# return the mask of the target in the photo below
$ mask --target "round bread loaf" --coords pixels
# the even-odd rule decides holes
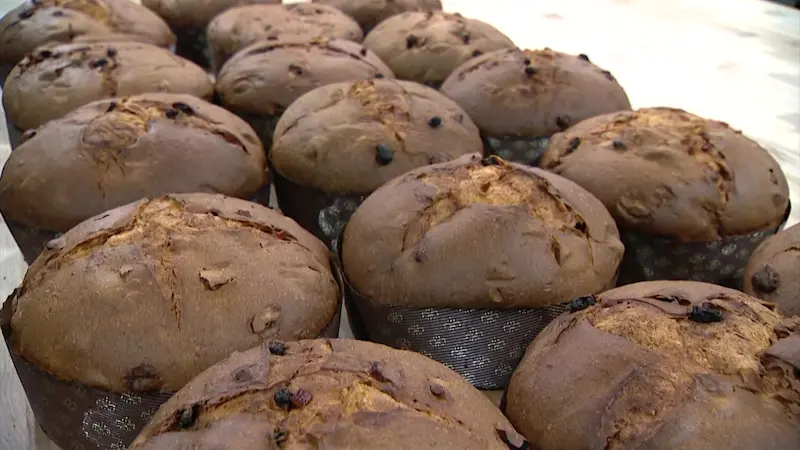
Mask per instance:
[[[237,199],[208,194],[184,194],[142,201],[117,208],[81,223],[48,245],[48,249],[32,264],[13,300],[10,341],[12,350],[32,364],[57,378],[116,392],[176,391],[200,372],[238,350],[244,350],[271,339],[285,340],[317,337],[336,315],[340,295],[324,245],[288,218],[265,207]]]
[[[23,59],[10,73],[3,90],[3,102],[8,118],[18,129],[25,130],[35,128],[50,120],[58,118],[78,107],[99,99],[133,95],[150,92],[166,92],[191,94],[197,97],[209,99],[213,96],[213,85],[207,74],[200,67],[161,48],[142,43],[126,42],[111,42],[88,44],[64,44],[41,47]]]
[[[596,448],[670,450],[742,449],[781,450],[800,447],[800,318],[785,319],[758,300],[740,292],[705,283],[660,281],[634,284],[608,291],[595,298],[574,302],[576,312],[555,318],[528,348],[508,387],[505,412],[517,429],[529,439],[532,449],[592,449]]]
[[[397,77],[437,87],[458,67],[470,59],[486,53],[502,49],[515,48],[514,42],[489,24],[473,19],[464,18],[458,13],[430,12],[409,12],[394,16],[380,23],[364,38],[364,46],[373,51],[392,69]]]
[[[585,119],[602,114],[631,109],[627,95],[611,74],[591,63],[585,55],[575,56],[547,49],[533,51],[514,48],[496,51],[470,60],[452,73],[442,86],[441,92],[461,105],[483,132],[493,136],[521,136],[532,137],[549,136]]]
[[[312,3],[319,3],[331,5],[339,9],[355,19],[361,26],[365,33],[368,32],[379,23],[388,18],[405,12],[414,11],[437,11],[442,10],[442,5],[440,0],[329,0],[312,0]]]
[[[175,449],[220,450],[280,449],[289,450],[332,449],[363,450],[422,450],[445,449],[472,450],[506,450],[526,445],[522,438],[488,399],[450,369],[417,353],[398,350],[364,341],[317,339],[290,343],[270,350],[262,347],[233,355],[199,375],[161,407],[130,448],[134,450],[171,450]]]
[[[0,20],[0,47],[2,51],[1,63],[14,65],[37,47],[49,42],[69,42],[77,37],[87,35],[109,35],[113,33],[126,34],[139,41],[165,47],[173,45],[176,40],[166,23],[150,10],[130,0],[28,0],[9,12]]]
[[[681,110],[669,108],[647,108],[634,111],[612,113],[591,118],[553,136],[550,146],[541,159],[541,166],[574,181],[599,198],[614,216],[620,227],[685,242],[704,242],[776,228],[784,219],[789,203],[789,191],[786,179],[777,162],[760,145],[721,122],[704,119]]]
[[[345,275],[356,291],[380,305],[417,308],[535,308],[567,302],[578,296],[600,292],[613,286],[623,250],[614,221],[599,201],[574,183],[548,172],[502,161],[494,157],[483,159],[474,154],[449,162],[419,168],[389,182],[369,196],[354,213],[344,231],[342,254]]]
[[[797,224],[763,241],[752,255],[745,271],[744,282],[744,291],[751,295],[777,304],[779,310],[787,316],[800,315],[800,224]]]
[[[285,37],[291,37],[297,39],[310,39],[320,36],[344,39],[359,42],[363,39],[363,33],[355,21],[334,7],[319,4],[297,3],[284,5],[254,5],[232,8],[214,18],[209,25],[207,31],[208,44],[211,50],[214,67],[218,70],[235,53],[260,40],[275,40]]]
[[[139,96],[93,102],[27,133],[23,144],[12,152],[0,177],[0,205],[4,218],[19,225],[47,231],[38,242],[29,242],[14,233],[29,262],[39,253],[49,236],[66,230],[89,218],[105,211],[143,198],[171,193],[210,192],[250,199],[265,184],[267,176],[264,151],[252,129],[232,113],[189,95],[173,94],[144,94]]]
[[[368,194],[389,180],[414,168],[437,162],[447,161],[466,154],[480,152],[482,148],[478,130],[466,114],[453,102],[432,89],[410,82],[377,79],[326,85],[311,91],[294,102],[282,116],[276,129],[270,160],[280,175],[301,186],[325,192],[337,193]]]
[[[257,4],[280,4],[282,0],[204,0],[200,1],[194,0],[141,0],[141,4],[153,11],[166,21],[173,28],[205,28],[216,16],[233,7]]]
[[[226,63],[218,75],[216,87],[221,102],[228,109],[237,113],[271,116],[282,113],[291,103],[304,94],[320,86],[334,83],[379,77],[394,78],[391,70],[375,55],[356,43],[346,40],[321,37],[310,39],[287,37],[272,41],[261,41],[242,50]]]

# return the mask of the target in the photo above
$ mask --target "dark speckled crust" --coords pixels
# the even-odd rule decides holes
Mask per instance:
[[[344,39],[359,42],[363,39],[363,32],[354,20],[334,7],[320,4],[298,3],[283,5],[250,5],[230,9],[214,18],[209,25],[207,31],[208,44],[212,52],[213,65],[217,70],[238,51],[260,40],[276,40],[280,38],[290,36],[297,39],[309,39],[321,36]]]
[[[466,114],[451,100],[432,89],[415,83],[383,79],[326,85],[311,91],[294,102],[282,116],[275,131],[275,137],[269,158],[278,173],[298,185],[324,192],[346,194],[368,194],[389,180],[412,169],[482,151],[482,145],[478,130]],[[377,145],[384,145],[393,152],[391,162],[382,166],[376,161]],[[435,116],[442,122],[433,128],[429,123]]]
[[[507,450],[511,447],[500,439],[501,429],[513,442],[522,443],[521,438],[489,400],[454,372],[442,365],[417,353],[397,350],[364,341],[319,339],[311,341],[289,342],[284,356],[270,355],[266,348],[258,348],[235,354],[201,374],[163,405],[131,446],[129,450],[175,450],[180,449],[213,450],[309,450],[313,449],[372,450]],[[310,401],[289,411],[275,405],[274,394],[282,386],[295,393],[302,389],[310,394]],[[185,420],[183,431],[177,422],[183,411],[194,409],[192,422]],[[286,438],[281,445],[276,444],[276,431]]]
[[[686,242],[709,242],[725,237],[748,234],[767,229],[775,229],[784,219],[789,203],[789,191],[786,179],[778,164],[763,147],[723,123],[698,117],[684,111],[670,108],[647,108],[631,112],[612,113],[588,119],[553,137],[550,146],[540,161],[541,166],[574,181],[598,197],[614,216],[620,227]]]
[[[29,133],[28,139],[12,153],[0,177],[0,208],[5,218],[30,227],[61,233],[82,221],[110,209],[147,197],[171,193],[192,192],[218,193],[248,199],[266,183],[267,177],[264,152],[253,130],[232,113],[190,95],[168,94],[145,94],[139,96],[97,101],[84,106]],[[173,116],[175,103],[188,106],[187,111]]]
[[[800,448],[800,380],[796,375],[800,367],[800,318],[785,319],[758,300],[740,292],[704,283],[659,281],[629,285],[601,294],[597,305],[555,319],[529,347],[508,388],[505,412],[513,424],[539,449],[696,450],[718,449],[773,450]],[[721,322],[701,323],[690,319],[691,309],[711,304],[723,314]]]
[[[146,200],[117,208],[83,222],[49,244],[49,248],[31,265],[15,298],[11,329],[11,345],[14,351],[39,368],[62,379],[117,392],[176,391],[196,375],[235,351],[245,350],[265,341],[315,338],[328,325],[338,309],[340,293],[330,268],[328,251],[321,242],[280,213],[247,201],[211,194],[183,194]]]
[[[408,12],[387,19],[374,28],[364,39],[364,45],[378,55],[394,72],[398,78],[438,87],[457,67],[476,56],[502,49],[515,48],[513,42],[507,37],[489,24],[473,19],[465,18],[458,14],[439,12]]]
[[[23,130],[35,128],[46,122],[60,117],[78,107],[99,99],[141,94],[149,92],[164,92],[190,94],[199,98],[210,99],[213,95],[213,83],[202,68],[161,48],[146,44],[131,42],[112,42],[51,45],[41,47],[21,61],[10,73],[3,90],[3,104],[9,119],[14,125]]]
[[[325,38],[301,39],[288,37],[272,41],[261,41],[240,51],[224,65],[217,78],[216,89],[223,105],[234,112],[269,116],[279,114],[300,96],[320,86],[333,83],[375,78],[379,74],[386,78],[395,78],[390,69],[373,53],[363,48],[360,44],[345,40]]]
[[[312,0],[312,3],[318,3],[327,4],[336,7],[355,19],[361,26],[365,33],[369,31],[382,21],[391,17],[405,12],[414,11],[438,11],[442,10],[442,5],[440,0],[329,0]]]
[[[612,76],[584,58],[547,49],[537,50],[504,49],[475,58],[462,65],[449,76],[440,91],[461,105],[483,132],[496,137],[510,136],[547,137],[562,131],[564,127],[601,114],[632,109],[626,93]]]
[[[744,285],[744,291],[751,295],[777,304],[779,310],[787,316],[800,315],[800,223],[789,228],[767,239],[753,253],[745,270]]]
[[[450,162],[423,167],[396,178],[375,191],[354,213],[344,231],[342,258],[347,279],[359,293],[381,305],[418,308],[534,308],[562,303],[578,296],[601,292],[613,286],[623,250],[616,227],[610,215],[598,200],[570,181],[544,171],[515,164],[484,166],[479,156],[469,155]]]
[[[0,21],[0,46],[3,55],[0,62],[13,65],[37,47],[48,42],[69,42],[77,37],[87,35],[109,35],[113,33],[129,34],[136,40],[164,47],[174,45],[176,38],[165,22],[146,8],[129,0],[27,0],[21,5],[7,13]]]

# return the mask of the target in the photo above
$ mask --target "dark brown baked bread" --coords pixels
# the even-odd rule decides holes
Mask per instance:
[[[345,275],[359,293],[382,305],[421,308],[533,308],[566,302],[577,296],[600,292],[613,286],[623,250],[616,227],[610,215],[598,200],[570,181],[542,170],[504,162],[494,157],[483,159],[474,155],[414,170],[387,183],[366,199],[352,216],[344,232],[342,255]]]
[[[234,7],[256,4],[280,4],[282,0],[204,0],[200,1],[194,0],[142,0],[141,3],[164,19],[170,26],[178,28],[205,28],[214,17],[227,10]]]
[[[93,102],[26,134],[26,140],[10,156],[0,178],[0,208],[5,218],[39,229],[62,232],[95,215],[142,198],[172,193],[210,192],[245,198],[253,196],[266,181],[265,157],[263,149],[252,129],[232,113],[189,95],[169,94],[145,94],[138,96]]]
[[[483,132],[495,136],[528,136],[532,137],[549,136],[575,123],[597,115],[631,109],[627,95],[610,73],[592,64],[585,55],[575,56],[547,49],[537,50],[504,49],[475,58],[462,65],[451,74],[441,87],[441,92],[457,102],[472,118]]]
[[[800,315],[800,224],[796,224],[762,242],[753,253],[745,270],[744,283],[744,292],[754,296],[777,304],[779,311],[788,316]]]
[[[482,146],[477,128],[463,111],[453,102],[432,89],[414,83],[383,79],[326,85],[311,91],[294,102],[285,112],[277,125],[273,145],[269,157],[276,171],[282,176],[303,187],[331,193],[368,194],[389,180],[414,168],[482,151]]]
[[[50,42],[69,42],[77,37],[87,35],[108,35],[114,33],[120,33],[130,35],[138,41],[165,47],[173,45],[176,39],[165,22],[148,9],[130,0],[26,0],[23,4],[11,10],[0,21],[0,46],[2,50],[0,62],[13,65],[37,47]]]
[[[130,42],[112,42],[108,43],[48,45],[40,48],[24,58],[10,73],[3,90],[3,103],[9,120],[19,129],[26,130],[37,127],[50,120],[58,118],[78,107],[99,99],[155,92],[166,92],[191,94],[197,97],[209,99],[213,96],[213,85],[205,71],[198,66],[171,53],[167,50],[146,44]]]
[[[502,33],[490,25],[475,19],[464,18],[459,14],[438,12],[409,12],[394,16],[380,23],[364,38],[364,46],[375,52],[394,72],[397,77],[437,87],[458,67],[471,58],[496,50],[514,48],[514,43]]]
[[[374,78],[378,76],[394,78],[392,72],[379,58],[356,43],[347,40],[326,38],[300,39],[288,37],[272,41],[261,41],[240,51],[224,65],[217,78],[216,89],[223,106],[238,113],[273,115],[282,113],[291,103],[304,94],[320,86],[332,83]]]
[[[442,10],[442,5],[440,0],[333,0],[312,0],[312,3],[318,3],[327,4],[336,7],[355,19],[361,26],[364,31],[368,32],[379,23],[388,18],[401,13],[411,11],[435,11]]]
[[[254,5],[232,8],[214,18],[209,25],[207,31],[208,44],[211,50],[214,67],[218,69],[238,51],[260,40],[275,40],[287,36],[300,39],[310,39],[320,36],[338,38],[360,42],[364,35],[354,20],[337,9],[326,5],[303,3],[281,5]]]
[[[609,291],[597,297],[597,304],[581,311],[560,316],[548,325],[528,348],[508,387],[505,412],[517,429],[527,437],[534,449],[594,449],[705,450],[709,449],[778,450],[800,447],[800,318],[784,319],[758,300],[740,292],[704,283],[659,281],[634,284]]]
[[[509,450],[509,442],[522,444],[523,440],[491,402],[462,378],[446,367],[417,353],[397,350],[370,342],[340,339],[319,339],[287,343],[284,354],[272,354],[264,347],[234,354],[197,377],[162,406],[131,446],[131,450],[175,450],[180,449],[213,450],[308,450],[312,449],[373,450],[456,450]]]
[[[688,242],[712,241],[727,236],[747,234],[777,227],[784,217],[788,207],[789,193],[787,182],[777,162],[757,143],[721,122],[701,118],[681,110],[669,108],[647,108],[634,111],[612,113],[588,119],[553,137],[550,146],[541,159],[541,166],[574,181],[598,197],[615,217],[620,227]]]
[[[329,266],[328,253],[323,244],[282,214],[259,205],[219,195],[186,193],[142,201],[111,210],[82,223],[49,244],[49,248],[33,263],[16,295],[11,326],[12,349],[35,366],[60,378],[118,392],[175,391],[203,370],[235,351],[248,349],[263,341],[314,338],[332,321],[338,307],[339,292]]]

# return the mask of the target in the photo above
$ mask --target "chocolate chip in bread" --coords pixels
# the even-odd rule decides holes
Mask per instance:
[[[785,319],[766,304],[741,292],[704,283],[659,281],[633,284],[605,292],[579,310],[556,319],[531,343],[509,386],[504,411],[516,428],[529,439],[532,448],[588,448],[696,450],[723,448],[779,450],[800,446],[800,387],[797,376],[800,369],[800,318]]]
[[[780,312],[788,316],[800,315],[800,259],[800,224],[797,224],[767,239],[759,245],[753,253],[746,268],[744,276],[744,292],[767,301],[776,303]]]
[[[514,43],[502,33],[487,23],[477,20],[464,17],[457,13],[429,12],[408,12],[394,16],[380,23],[364,38],[364,45],[378,55],[393,71],[398,78],[412,81],[438,88],[455,69],[472,58],[497,50],[515,48]]]

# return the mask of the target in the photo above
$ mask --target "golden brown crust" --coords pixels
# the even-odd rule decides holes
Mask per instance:
[[[752,254],[745,271],[744,280],[744,292],[767,301],[775,303],[781,312],[787,316],[800,315],[800,223],[789,228],[769,238],[760,244]]]
[[[219,68],[238,51],[258,41],[265,40],[275,40],[288,36],[299,39],[310,39],[320,36],[338,38],[359,42],[364,38],[361,29],[354,20],[337,9],[327,5],[303,3],[282,5],[254,5],[232,8],[214,18],[209,25],[207,31],[208,42],[212,52],[215,67]]]
[[[334,6],[355,19],[366,33],[382,21],[399,14],[411,11],[438,11],[442,10],[442,5],[440,0],[393,0],[389,1],[383,0],[312,0],[312,3],[320,3]]]
[[[23,59],[10,73],[3,88],[3,103],[9,120],[20,129],[25,130],[35,128],[50,120],[56,119],[81,106],[96,100],[134,95],[150,92],[162,92],[190,94],[199,98],[210,99],[213,95],[213,83],[202,68],[161,48],[146,44],[131,42],[107,42],[109,43],[48,45],[41,47]]]
[[[344,232],[343,260],[346,277],[358,292],[383,305],[423,308],[531,308],[561,303],[582,295],[600,292],[613,286],[623,250],[615,224],[598,200],[572,182],[547,172],[515,164],[483,165],[479,156],[466,156],[450,162],[424,167],[392,180],[367,198],[352,216]]]
[[[87,35],[106,35],[118,33],[131,35],[138,41],[165,47],[175,44],[176,38],[165,22],[147,8],[128,0],[29,0],[7,13],[0,21],[0,46],[3,50],[2,62],[14,65],[37,47],[49,42],[69,42],[77,37]]]
[[[272,116],[280,113],[299,97],[320,86],[333,83],[375,78],[377,74],[386,78],[395,78],[390,69],[373,53],[368,51],[358,44],[347,40],[326,38],[300,39],[289,37],[272,41],[261,41],[240,51],[225,64],[218,75],[216,89],[225,107],[237,112]]]
[[[254,132],[246,123],[228,111],[186,94],[146,94],[138,96],[93,102],[26,134],[26,140],[10,156],[0,178],[0,208],[5,218],[39,229],[62,232],[84,220],[108,210],[140,199],[169,193],[194,192],[217,193],[249,199],[268,181],[264,151]]]
[[[159,0],[141,0],[142,4],[160,16],[171,26],[179,28],[205,28],[214,17],[231,8],[241,6],[257,4],[280,4],[282,0]]]
[[[483,132],[496,136],[550,136],[567,126],[597,115],[631,109],[627,95],[610,73],[591,63],[586,56],[575,56],[546,49],[533,51],[516,49],[500,50],[472,59],[453,72],[442,85],[441,92],[461,105]]]
[[[646,108],[635,111],[612,113],[588,119],[553,137],[549,148],[540,161],[541,166],[574,181],[598,197],[607,207],[621,227],[689,242],[713,241],[725,236],[740,235],[776,228],[784,218],[789,202],[789,191],[786,179],[777,162],[759,144],[720,122],[701,118],[681,110],[669,108]]]
[[[439,85],[459,66],[475,56],[502,49],[515,48],[513,42],[507,37],[489,24],[478,20],[465,18],[458,14],[438,12],[408,12],[387,19],[374,28],[364,39],[364,46],[375,52],[394,72],[398,78],[410,80],[424,84]]]
[[[15,300],[11,340],[12,348],[27,360],[57,377],[120,392],[160,390],[176,391],[197,374],[237,350],[244,350],[269,339],[300,339],[316,337],[335,315],[340,295],[330,269],[326,247],[290,219],[260,205],[218,195],[188,194],[168,196],[127,205],[85,221],[47,245],[48,249],[31,265]]]
[[[416,449],[509,450],[499,436],[503,432],[516,441],[521,438],[489,400],[453,371],[422,355],[363,341],[319,339],[287,343],[285,356],[271,355],[266,348],[258,348],[235,354],[201,374],[162,406],[131,446],[131,450],[161,450],[181,448],[241,450],[260,449],[306,450],[314,449],[383,450]],[[296,401],[291,409],[278,406],[274,397],[280,388],[288,389]],[[280,445],[276,444],[277,432],[282,436]]]
[[[699,450],[722,448],[778,450],[800,446],[800,385],[800,318],[784,319],[762,302],[737,291],[703,283],[655,281],[624,286],[599,295],[596,306],[557,318],[531,343],[508,388],[506,413],[514,425],[530,440],[533,448],[585,448]]]
[[[273,144],[269,157],[277,172],[295,183],[305,187],[331,193],[368,194],[389,180],[414,168],[482,151],[482,145],[477,128],[459,106],[434,90],[414,83],[394,80],[379,79],[325,85],[308,93],[293,103],[282,116],[276,127]],[[379,145],[388,150],[389,161],[378,162],[377,157]]]

